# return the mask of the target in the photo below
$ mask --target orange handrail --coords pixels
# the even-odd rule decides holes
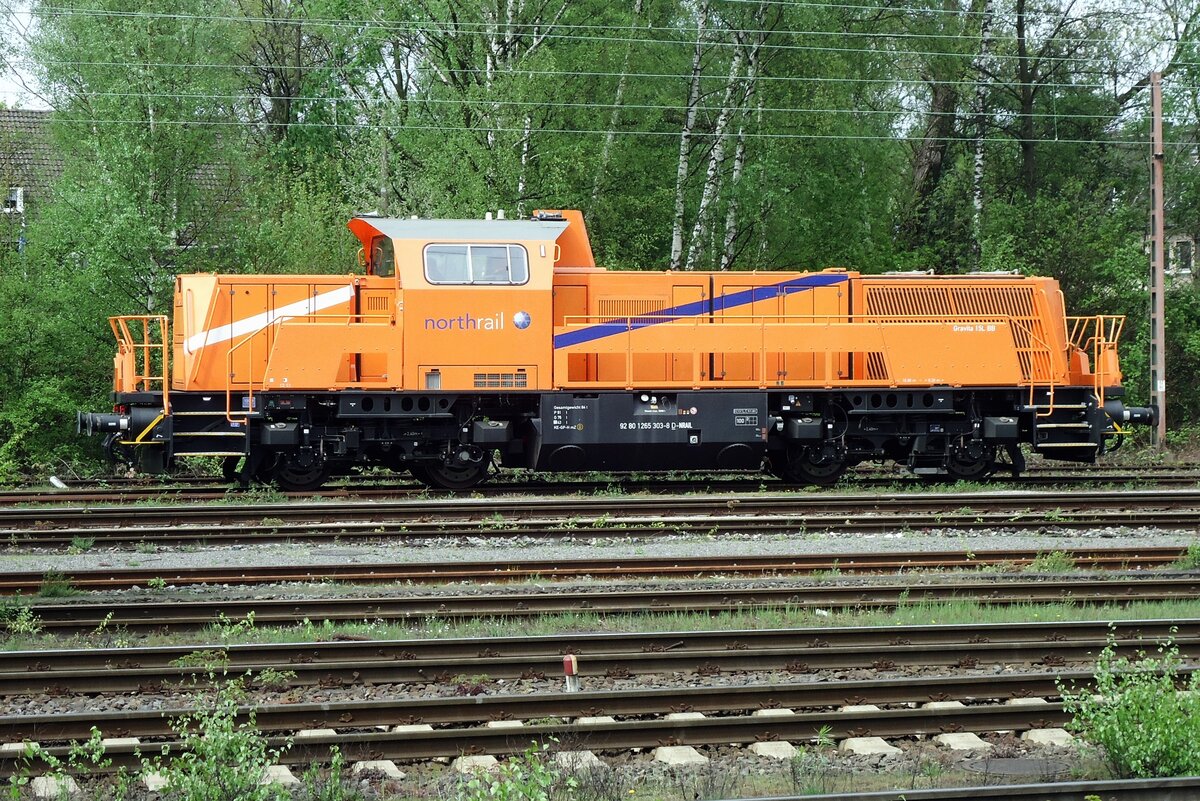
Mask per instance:
[[[109,318],[110,327],[117,341],[118,349],[114,361],[114,390],[120,392],[153,392],[156,386],[161,389],[163,414],[168,414],[170,408],[169,395],[170,387],[168,342],[169,324],[166,315],[122,315]],[[157,342],[154,335],[155,328],[153,324],[157,324]],[[156,355],[158,364],[155,368]]]
[[[555,350],[555,380],[562,386],[632,386],[634,355],[676,352],[681,356],[692,353],[693,365],[690,379],[662,379],[654,382],[663,386],[729,386],[731,382],[712,378],[702,379],[697,360],[708,347],[698,344],[712,338],[701,334],[716,334],[723,325],[742,346],[735,352],[754,353],[759,362],[742,384],[811,386],[877,386],[880,380],[833,376],[839,353],[863,352],[862,341],[873,338],[880,343],[869,350],[879,353],[891,377],[894,358],[883,334],[888,328],[918,325],[959,326],[1004,325],[1011,331],[1020,331],[1028,344],[1022,346],[1012,343],[1018,353],[1018,370],[1031,385],[1055,385],[1066,364],[1059,365],[1056,350],[1037,329],[1036,318],[1015,318],[1006,314],[938,316],[923,315],[831,314],[802,315],[773,313],[746,315],[725,315],[715,318],[649,312],[625,316],[603,315],[568,315],[555,330],[556,336],[599,324],[613,327],[609,333],[624,340],[610,340],[606,346],[589,351],[585,344]],[[568,355],[591,353],[625,358],[625,381],[565,380]],[[765,374],[767,356],[794,352],[825,352],[824,377],[786,381],[781,374],[772,379]],[[684,343],[677,351],[668,332],[681,327],[695,333],[695,343]],[[812,351],[805,350],[802,343],[810,342],[819,328],[827,335],[822,347]],[[664,332],[661,336],[635,339],[630,336],[635,330],[652,326]],[[779,349],[779,333],[795,331],[796,348]],[[767,345],[769,331],[776,342]],[[840,337],[831,343],[828,336]]]
[[[1105,400],[1105,390],[1111,377],[1109,369],[1109,355],[1115,353],[1125,322],[1126,317],[1115,315],[1094,315],[1067,318],[1071,325],[1068,340],[1068,348],[1090,352],[1094,394],[1098,404],[1103,407]]]
[[[253,340],[266,329],[300,319],[305,321],[324,320],[335,320],[348,326],[352,324],[362,324],[367,320],[384,320],[390,322],[395,318],[390,314],[329,314],[303,313],[294,315],[282,315],[269,321],[231,346],[226,355],[227,364],[226,379],[226,419],[231,423],[245,423],[254,412],[254,380],[242,382],[247,395],[247,409],[236,417],[232,407],[232,394],[234,390],[234,369],[233,365],[234,353],[248,344],[248,363],[254,365]]]

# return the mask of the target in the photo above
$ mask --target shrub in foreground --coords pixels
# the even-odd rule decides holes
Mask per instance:
[[[1115,646],[1111,641],[1098,658],[1095,670],[1095,688],[1075,693],[1062,692],[1065,710],[1074,717],[1070,726],[1100,750],[1102,757],[1115,776],[1122,778],[1145,778],[1200,775],[1200,673],[1193,673],[1185,680],[1181,674],[1182,663],[1177,646],[1170,644],[1160,646],[1156,655],[1138,654],[1136,659],[1117,656]]]

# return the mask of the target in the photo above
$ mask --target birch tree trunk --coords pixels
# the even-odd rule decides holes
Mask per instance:
[[[532,116],[527,114],[524,119],[521,145],[520,168],[517,187],[517,218],[524,218],[524,205],[527,183],[527,170],[530,158],[530,148]]]
[[[1027,199],[1032,202],[1036,198],[1037,187],[1035,130],[1033,113],[1037,79],[1036,68],[1032,65],[1028,47],[1027,31],[1028,17],[1026,0],[1016,0],[1017,78],[1020,110],[1019,115],[1018,137],[1020,146],[1022,183]]]
[[[486,97],[492,98],[495,78],[500,51],[500,46],[497,13],[487,0],[481,3],[482,16],[485,23],[485,43],[484,88]],[[486,143],[489,150],[493,149],[496,144],[496,129],[498,125],[499,106],[493,101],[491,105],[491,112],[486,133]]]
[[[688,172],[692,133],[695,124],[700,91],[704,37],[710,8],[709,0],[705,0],[699,11],[686,114],[680,137],[680,143],[675,192],[675,198],[670,265],[670,269],[677,269],[681,266],[683,253],[683,232],[685,209],[685,191]]]
[[[987,130],[987,115],[986,102],[988,86],[987,74],[991,42],[991,28],[994,12],[994,0],[985,0],[981,19],[980,34],[981,38],[978,58],[976,62],[975,125],[974,159],[972,189],[973,206],[972,229],[972,253],[975,267],[979,266],[981,256],[982,222],[984,202],[983,191],[983,184],[985,165],[985,150],[984,146]]]
[[[694,270],[698,263],[708,229],[711,208],[719,187],[729,124],[732,117],[734,97],[741,84],[739,77],[746,57],[741,35],[736,36],[737,46],[731,62],[727,85],[722,100],[722,104],[714,129],[714,142],[710,155],[698,210],[691,234],[685,266],[686,270]]]
[[[759,225],[760,229],[757,254],[755,261],[756,268],[765,262],[768,250],[768,228],[764,225]],[[769,208],[768,194],[760,184],[758,211],[758,221],[766,220]],[[762,131],[763,107],[763,100],[760,94],[757,104],[756,115],[756,128]]]
[[[732,173],[729,185],[728,199],[719,267],[721,271],[729,271],[734,259],[734,243],[737,237],[738,197],[737,191],[744,171],[746,151],[746,128],[750,112],[749,107],[750,99],[757,94],[757,82],[761,48],[765,42],[766,34],[764,27],[766,4],[760,3],[754,19],[759,32],[756,36],[755,44],[749,54],[743,93],[740,100],[741,116],[738,129]],[[761,119],[762,100],[758,100],[758,112]]]
[[[615,93],[613,107],[599,157],[591,194],[591,204],[595,206],[606,174],[617,127],[619,123],[624,94],[626,89],[634,42],[633,43],[632,30],[630,40],[627,44],[623,59],[621,71]],[[643,0],[636,0],[632,12],[631,29],[637,24],[643,9]]]

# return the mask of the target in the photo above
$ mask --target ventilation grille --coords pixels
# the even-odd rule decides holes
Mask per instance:
[[[890,380],[884,357],[882,352],[867,352],[867,368],[868,376],[869,380],[884,381]]]
[[[598,300],[598,313],[602,322],[621,321],[631,318],[633,322],[652,322],[661,318],[653,316],[667,307],[667,303],[663,299],[621,298],[603,298]]]
[[[892,316],[974,316],[1003,315],[1026,320],[1033,318],[1035,313],[1033,286],[980,286],[892,285],[868,284],[866,294],[868,313]]]
[[[527,388],[527,373],[474,373],[474,388]]]
[[[866,284],[867,315],[912,316],[945,318],[968,317],[1005,317],[1011,319],[1010,327],[1022,374],[1026,380],[1050,380],[1054,374],[1051,355],[1044,344],[1048,341],[1042,319],[1037,315],[1033,285],[996,285],[992,284],[967,286],[889,283],[885,284]]]
[[[390,305],[390,298],[385,296],[366,296],[366,312],[388,312]]]

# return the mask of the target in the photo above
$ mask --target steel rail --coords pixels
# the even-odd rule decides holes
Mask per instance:
[[[1030,642],[874,647],[832,647],[799,652],[791,649],[604,655],[590,656],[582,675],[617,678],[664,673],[689,673],[708,676],[730,673],[771,672],[805,675],[822,671],[859,669],[881,671],[920,667],[972,669],[982,664],[1021,665],[1052,667],[1092,662],[1109,641],[1098,639],[1058,643]],[[77,671],[0,673],[0,695],[63,695],[105,692],[178,692],[192,686],[280,668],[295,673],[288,687],[360,687],[413,683],[434,683],[470,686],[470,680],[455,680],[463,676],[486,675],[493,679],[530,679],[562,674],[562,657],[535,657],[499,657],[422,660],[381,659],[340,663],[246,666],[237,673],[211,673],[212,668],[201,666],[144,669],[122,668]],[[1200,638],[1182,638],[1175,641],[1182,655],[1193,659],[1200,655]],[[1150,642],[1118,640],[1115,646],[1132,650],[1149,648]]]
[[[583,716],[644,717],[676,712],[730,713],[768,709],[833,709],[852,704],[893,705],[955,700],[965,703],[1002,702],[1009,699],[1058,698],[1060,685],[1081,690],[1092,687],[1092,673],[1082,671],[965,676],[960,675],[821,682],[814,681],[719,687],[685,687],[491,695],[483,694],[470,697],[397,697],[339,702],[266,704],[241,707],[239,719],[245,721],[253,709],[257,729],[268,732],[320,729],[357,730],[401,724],[462,725],[504,720],[535,720],[549,717],[576,718]],[[180,706],[171,708],[0,716],[0,742],[32,741],[42,743],[86,739],[94,725],[108,736],[160,737],[173,734],[172,721],[196,712],[196,707]]]
[[[336,746],[347,761],[375,759],[409,760],[448,757],[474,753],[507,754],[524,752],[532,742],[546,742],[556,738],[565,750],[615,751],[664,745],[707,745],[779,740],[798,742],[815,739],[819,734],[837,739],[863,735],[886,737],[933,735],[948,731],[984,732],[1011,731],[1062,725],[1068,718],[1060,703],[1052,702],[1035,707],[993,705],[943,709],[918,708],[854,712],[800,712],[790,716],[764,717],[750,715],[681,720],[658,719],[586,724],[543,724],[501,729],[481,727],[437,729],[429,731],[364,732],[294,738],[279,760],[289,765],[328,761],[331,749]],[[112,761],[107,770],[139,766],[140,746],[115,745],[105,751],[105,758]],[[0,751],[0,775],[10,775],[18,761],[13,755]],[[164,746],[177,753],[182,749],[178,741],[153,745],[156,753]],[[46,750],[65,761],[68,748],[57,745]],[[269,747],[280,748],[288,744],[288,738],[269,737]]]
[[[636,480],[617,478],[610,481],[500,481],[484,484],[472,489],[472,493],[490,496],[536,493],[540,495],[587,494],[614,490],[657,493],[786,491],[786,486],[766,476],[759,478],[724,478],[720,479]],[[174,483],[151,486],[117,485],[110,488],[77,488],[38,490],[0,490],[0,507],[37,504],[104,503],[130,503],[159,499],[191,502],[236,499],[243,489],[237,486],[221,486],[218,481],[201,484]],[[1200,472],[1188,471],[1141,473],[1137,471],[1096,471],[1090,472],[1027,474],[1018,479],[994,478],[988,481],[998,487],[1017,488],[1049,486],[1141,483],[1163,486],[1195,487],[1200,481]],[[429,495],[454,497],[454,493],[430,489],[422,485],[396,482],[379,484],[331,485],[309,492],[285,492],[280,494],[296,499],[327,498],[334,499],[424,497]],[[845,487],[893,487],[897,485],[931,486],[918,477],[896,474],[855,476],[846,480]]]
[[[34,604],[30,607],[45,631],[62,633],[94,631],[97,627],[151,630],[195,628],[210,625],[221,619],[243,619],[252,613],[256,625],[295,625],[304,620],[357,621],[410,621],[416,619],[506,618],[517,619],[551,614],[632,615],[687,612],[710,614],[768,608],[813,609],[850,608],[889,608],[905,604],[971,600],[990,605],[1064,602],[1098,604],[1200,598],[1200,578],[1139,576],[1134,580],[1120,580],[1092,575],[1062,579],[996,579],[932,583],[882,584],[870,583],[711,587],[680,589],[630,589],[613,591],[537,588],[472,595],[384,595],[362,598],[237,599],[184,602],[146,600],[123,603],[84,603]]]
[[[370,542],[483,538],[497,540],[514,537],[557,538],[566,536],[586,538],[688,536],[728,534],[834,534],[878,534],[901,530],[1010,531],[1089,531],[1100,528],[1146,528],[1194,532],[1198,526],[1198,512],[1189,506],[1173,511],[1063,512],[1055,509],[1043,514],[1021,512],[1014,518],[1012,512],[966,514],[944,513],[877,514],[873,516],[771,517],[740,516],[687,518],[658,517],[650,524],[646,518],[577,524],[569,520],[537,524],[423,523],[217,524],[213,526],[169,526],[165,528],[67,529],[0,533],[10,547],[69,548],[81,538],[96,546],[113,548],[143,546],[173,547],[200,544],[219,546],[289,542]]]
[[[567,516],[581,523],[618,513],[624,518],[700,515],[723,516],[736,509],[741,516],[797,516],[879,513],[946,511],[983,506],[978,512],[1032,513],[1039,510],[1060,512],[1105,510],[1124,511],[1136,508],[1200,509],[1200,491],[1194,490],[1077,491],[1068,495],[1041,492],[860,494],[831,496],[810,493],[593,497],[553,498],[453,498],[428,500],[337,502],[322,503],[181,505],[148,507],[100,506],[0,509],[0,533],[74,525],[178,525],[182,522],[223,526],[261,522],[264,517],[283,523],[405,522],[419,524],[436,515],[439,521],[492,519],[497,523],[537,522]]]
[[[250,585],[290,582],[340,582],[362,584],[411,583],[434,584],[454,581],[503,582],[536,579],[651,577],[692,577],[722,575],[765,576],[835,572],[840,575],[866,575],[890,572],[981,568],[986,566],[1027,567],[1049,552],[1044,548],[967,551],[939,551],[695,557],[689,556],[513,561],[478,561],[281,565],[115,569],[61,571],[55,576],[79,590],[126,589],[161,581],[173,586],[191,586],[203,584]],[[1055,549],[1082,569],[1139,570],[1169,567],[1187,552],[1181,547],[1152,546],[1133,549]],[[36,593],[45,582],[45,573],[37,571],[0,572],[0,594]]]
[[[881,791],[758,798],[743,801],[1017,801],[1028,798],[1037,801],[1078,801],[1092,798],[1104,801],[1192,801],[1200,796],[1200,777],[1168,778],[1010,784],[916,790]]]
[[[142,667],[134,660],[120,660],[118,655],[105,667],[70,667],[47,671],[38,660],[0,673],[0,695],[61,695],[137,691],[175,692],[197,683],[215,682],[276,668],[295,673],[288,685],[332,687],[416,683],[464,684],[462,676],[485,675],[493,679],[540,678],[561,674],[563,654],[497,655],[478,650],[475,655],[435,654],[423,658],[406,651],[380,648],[375,653],[341,661],[327,659],[289,662],[268,659],[225,666],[219,655],[201,651],[196,657],[183,657],[177,664]],[[1055,667],[1092,660],[1109,642],[1132,653],[1157,647],[1157,641],[1142,638],[1074,637],[1060,641],[1030,640],[983,642],[976,640],[915,644],[901,640],[869,645],[793,645],[785,647],[752,647],[729,641],[720,648],[600,653],[577,656],[581,676],[618,678],[646,674],[687,672],[708,676],[728,673],[783,672],[794,675],[812,674],[825,670],[866,669],[880,671],[917,667],[949,667],[966,670],[985,664],[1019,664]],[[1175,635],[1173,641],[1185,657],[1200,654],[1200,633]]]
[[[1191,504],[1168,511],[1134,509],[1062,511],[1058,506],[1039,514],[1028,509],[985,513],[940,512],[884,513],[847,512],[841,515],[806,516],[801,514],[652,517],[624,518],[607,515],[536,521],[444,521],[431,514],[418,521],[391,521],[385,516],[364,522],[280,523],[269,516],[239,523],[230,522],[191,526],[168,525],[108,528],[38,529],[0,533],[10,546],[68,548],[80,537],[102,547],[200,544],[219,545],[290,542],[368,541],[473,538],[477,539],[552,538],[660,537],[666,535],[698,535],[751,532],[769,534],[822,533],[881,533],[897,531],[938,529],[992,531],[1093,530],[1100,527],[1133,527],[1196,531],[1200,518]]]
[[[1161,641],[1173,637],[1200,638],[1200,618],[1181,619],[1135,619],[1119,621],[1065,621],[973,624],[968,631],[959,625],[930,625],[819,627],[597,634],[572,632],[535,636],[406,639],[402,640],[349,639],[332,641],[219,645],[193,645],[0,651],[0,673],[38,672],[45,673],[64,670],[167,667],[183,659],[208,654],[237,672],[254,666],[333,663],[387,659],[402,661],[417,660],[552,657],[575,654],[582,660],[598,655],[785,649],[796,651],[834,647],[886,648],[891,646],[1021,642],[1061,642],[1102,639],[1109,634],[1123,640]]]

